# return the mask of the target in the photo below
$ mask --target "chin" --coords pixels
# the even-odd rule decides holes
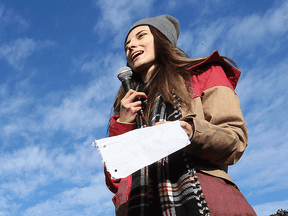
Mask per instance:
[[[153,63],[145,63],[143,64],[139,63],[137,64],[133,64],[129,65],[135,73],[136,73],[141,76],[141,74],[146,73],[147,73],[147,70],[148,72],[150,68],[154,66],[152,65],[156,65]]]
[[[144,68],[144,65],[130,65],[132,66],[129,65],[132,69],[134,72],[139,73],[144,70],[145,66]]]
[[[144,64],[139,63],[134,65],[133,64],[134,71],[138,73],[139,72],[145,72],[149,70],[149,68],[154,64],[148,63],[142,63]]]

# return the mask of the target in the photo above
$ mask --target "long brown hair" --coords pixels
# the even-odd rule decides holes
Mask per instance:
[[[191,77],[192,75],[201,73],[203,71],[187,71],[186,68],[204,61],[207,57],[195,58],[193,59],[188,57],[187,53],[176,47],[160,32],[156,28],[149,26],[151,32],[154,37],[154,41],[156,60],[156,67],[148,82],[143,90],[148,96],[148,104],[144,111],[145,120],[148,126],[150,122],[150,115],[155,104],[155,100],[159,92],[161,94],[164,100],[177,107],[180,108],[173,95],[176,95],[180,100],[181,108],[185,108],[188,112],[192,110],[191,102],[192,98],[192,88]],[[120,112],[120,103],[125,94],[123,88],[121,87],[114,103],[114,115],[119,114]],[[136,73],[133,73],[134,79],[134,86],[138,85],[141,79]],[[232,64],[236,64],[232,60]],[[186,80],[186,85],[184,84]],[[226,58],[230,61],[230,59]]]

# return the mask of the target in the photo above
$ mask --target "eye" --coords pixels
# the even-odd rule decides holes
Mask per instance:
[[[138,36],[139,39],[143,37],[145,34],[146,36],[146,33],[143,33],[139,34],[139,38]]]

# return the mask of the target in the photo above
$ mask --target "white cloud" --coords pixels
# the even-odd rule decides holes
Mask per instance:
[[[272,145],[275,143],[271,143],[271,147],[247,150],[239,163],[232,168],[231,167],[230,173],[233,177],[240,187],[246,188],[253,188],[253,189],[250,195],[261,194],[269,192],[280,191],[288,187],[288,176],[287,172],[288,168],[286,161],[288,151],[286,147],[288,143],[283,143],[280,145]]]
[[[125,59],[116,55],[109,55],[108,57],[94,58],[90,61],[82,61],[78,66],[79,70],[91,72],[95,77],[86,86],[80,87],[73,87],[73,89],[61,92],[44,95],[41,99],[37,99],[32,93],[35,91],[31,85],[29,79],[15,83],[16,90],[7,89],[6,85],[1,86],[1,91],[2,99],[0,103],[0,116],[5,119],[5,124],[0,124],[0,127],[5,131],[1,135],[2,139],[7,141],[12,137],[19,136],[23,136],[33,142],[43,136],[47,138],[53,135],[55,131],[66,132],[70,133],[71,137],[78,138],[89,136],[94,132],[96,128],[108,126],[108,121],[114,100],[121,83],[116,77],[119,68],[125,65]]]
[[[287,210],[288,208],[287,209],[288,204],[288,200],[283,200],[285,201],[281,201],[266,203],[262,204],[253,206],[253,207],[256,212],[258,216],[267,216],[273,214],[274,214],[280,209]]]
[[[112,100],[116,97],[115,85],[111,84],[110,81],[109,76],[105,76],[94,81],[90,82],[87,88],[74,89],[70,96],[66,97],[62,102],[60,106],[54,107],[46,107],[42,112],[46,111],[44,119],[43,128],[47,130],[62,130],[70,132],[77,136],[83,136],[89,133],[96,128],[106,126],[108,122],[108,120],[112,106]],[[120,86],[119,82],[117,86]]]
[[[74,134],[77,137],[85,136],[97,128],[102,127],[106,127],[108,123],[108,119],[118,90],[121,84],[117,77],[118,70],[126,64],[124,58],[116,54],[111,54],[101,58],[96,57],[91,60],[80,60],[75,63],[78,70],[91,73],[95,78],[89,82],[87,86],[83,88],[75,88],[69,92],[58,106],[49,106],[41,108],[41,113],[45,113],[44,116],[43,128],[47,130],[51,130],[55,131],[60,129]]]
[[[0,207],[1,205],[0,212],[0,216],[6,216],[10,215],[9,216],[13,214],[14,213],[16,209],[20,207],[20,204],[17,204],[10,201],[9,198],[5,197],[4,197],[0,195]]]
[[[3,34],[6,32],[4,30],[6,26],[11,25],[17,25],[12,29],[15,31],[22,31],[27,29],[29,25],[27,21],[19,15],[15,13],[12,9],[7,9],[4,5],[0,3],[0,37],[4,35]]]
[[[29,90],[31,89],[29,80],[28,78],[19,82],[13,83],[15,86],[10,85],[6,84],[2,84],[0,87],[0,117],[2,121],[0,121],[0,127],[2,132],[0,136],[3,144],[1,147],[3,147],[6,139],[9,140],[10,136],[18,136],[24,132],[18,129],[22,128],[29,129],[28,125],[33,121],[31,116],[35,114],[28,113],[24,114],[25,111],[31,107],[35,101],[35,100],[31,95]]]
[[[64,99],[62,104],[58,107],[48,108],[48,112],[45,116],[44,122],[43,129],[47,130],[62,130],[70,132],[81,136],[89,131],[85,130],[86,128],[90,131],[100,126],[104,126],[106,118],[109,114],[109,110],[101,108],[101,106],[97,107],[101,109],[102,113],[94,106],[89,106],[89,104],[94,102],[94,94],[90,97],[86,94],[80,94],[73,98],[74,97]],[[99,85],[88,89],[91,91],[95,90],[96,91],[100,90],[99,87],[103,86],[100,82]],[[90,98],[83,98],[80,96],[87,96]]]
[[[5,44],[0,47],[0,54],[7,60],[9,64],[14,66],[15,64],[15,67],[19,67],[19,61],[23,60],[30,56],[34,51],[36,46],[36,44],[33,39],[25,38],[23,39],[18,39],[15,41],[8,43],[10,44]]]
[[[94,30],[99,36],[103,38],[107,38],[107,35],[112,36],[110,35],[115,35],[113,43],[106,44],[112,48],[123,48],[124,52],[124,39],[126,34],[132,25],[131,20],[135,20],[135,22],[140,19],[149,17],[153,2],[153,0],[148,0],[144,1],[138,0],[133,1],[125,0],[113,1],[115,0],[96,0],[95,4],[101,11],[101,15],[96,24]]]
[[[105,29],[111,30],[114,34],[120,31],[125,25],[130,24],[131,21],[134,17],[139,16],[146,14],[149,14],[150,8],[151,5],[153,1],[152,0],[144,1],[137,0],[137,1],[122,0],[118,1],[108,0],[100,0],[96,1],[97,6],[101,9],[102,13],[102,17],[98,21],[96,27],[96,29],[102,30]],[[137,14],[135,10],[137,8],[141,8],[141,10],[137,10]]]
[[[20,91],[17,91],[16,95],[11,95],[8,89],[6,84],[3,84],[0,88],[1,95],[0,96],[0,97],[2,100],[0,104],[0,116],[8,115],[12,113],[16,113],[18,112],[32,102],[32,98],[28,95],[24,95],[24,93]],[[19,85],[23,84],[23,82],[29,82],[28,80],[24,80],[17,83],[19,87]],[[24,86],[20,89],[26,89]]]
[[[10,154],[6,152],[0,156],[1,167],[0,168],[1,179],[3,180],[8,178],[11,180],[2,182],[0,189],[1,194],[11,194],[13,197],[24,198],[34,193],[39,188],[59,180],[66,182],[82,185],[86,184],[93,180],[93,173],[95,173],[95,169],[103,170],[103,165],[101,162],[101,158],[97,150],[91,146],[91,141],[88,141],[83,144],[78,143],[73,152],[69,153],[65,153],[61,147],[49,150],[35,146],[29,146]],[[76,143],[71,143],[71,145],[76,145]]]
[[[288,170],[287,158],[288,152],[287,146],[288,132],[287,134],[288,123],[286,120],[287,113],[286,108],[288,105],[286,98],[288,97],[288,87],[286,83],[288,76],[286,72],[288,66],[286,57],[277,63],[270,65],[255,63],[254,68],[249,71],[246,76],[242,78],[237,91],[240,97],[241,105],[245,111],[245,119],[247,124],[249,136],[249,144],[243,156],[239,162],[230,169],[230,175],[235,180],[239,187],[249,191],[249,196],[257,196],[271,192],[279,193],[286,188],[288,188],[288,175],[286,171]]]
[[[218,10],[225,11],[223,10],[229,6],[226,5],[230,3],[230,1],[228,0],[224,1],[224,0],[201,1],[195,0],[169,0],[167,1],[160,2],[158,3],[162,5],[157,6],[166,12],[163,12],[169,14],[176,12],[174,11],[178,9],[183,10],[184,7],[187,11],[187,15],[189,13],[188,11],[190,8],[190,13],[197,14],[196,16],[204,16],[208,14],[210,15],[214,13]],[[175,14],[175,17],[177,17],[177,14]]]
[[[40,174],[35,175],[34,173],[27,173],[32,177],[22,177],[22,179],[18,178],[20,177],[16,177],[13,180],[2,183],[0,188],[2,193],[7,195],[8,194],[13,197],[18,197],[16,198],[22,199],[26,197],[32,193],[39,188],[39,186],[46,186],[49,180],[46,175]]]
[[[110,214],[114,211],[111,200],[111,194],[105,187],[103,179],[104,179],[103,173],[93,177],[90,186],[80,188],[76,187],[69,190],[65,191],[51,199],[47,200],[27,209],[23,214],[23,216],[33,216],[39,215],[48,216],[53,215],[66,216],[89,215],[106,215]]]
[[[208,24],[203,21],[204,24],[197,28],[192,30],[183,31],[180,35],[178,46],[181,47],[185,47],[184,51],[192,54],[192,57],[196,57],[209,55],[213,50],[218,49],[220,54],[232,57],[237,56],[240,54],[247,53],[251,57],[259,54],[259,50],[263,51],[270,55],[273,53],[277,53],[287,46],[281,43],[279,39],[287,34],[288,28],[286,24],[288,21],[288,2],[283,0],[282,4],[268,10],[263,16],[256,13],[246,16],[242,18],[238,17],[231,17],[221,18]]]
[[[0,38],[6,38],[6,40],[0,40],[3,41],[8,41],[0,43],[0,59],[2,58],[9,62],[7,63],[17,69],[22,69],[26,59],[30,57],[35,51],[38,51],[46,47],[49,47],[55,45],[55,42],[49,40],[43,41],[35,41],[34,39],[25,37],[9,41],[11,37],[10,36],[10,29],[14,29],[12,33],[14,35],[18,33],[27,29],[29,25],[28,25],[27,21],[17,14],[11,9],[7,9],[5,6],[0,3]]]
[[[1,84],[0,87],[0,96],[1,98],[6,96],[8,91],[8,85],[6,84]],[[1,108],[0,110],[2,110]]]
[[[3,176],[13,174],[22,174],[25,172],[30,172],[36,170],[38,170],[42,168],[51,167],[51,163],[52,161],[47,158],[47,154],[45,150],[40,150],[39,147],[26,147],[25,149],[19,150],[14,153],[10,154],[0,155],[2,156],[0,159],[2,165],[0,168],[0,175]]]
[[[13,91],[5,85],[0,85],[2,101],[0,105],[2,112],[0,116],[5,118],[5,124],[1,125],[11,138],[21,135],[27,139],[18,144],[19,150],[10,153],[0,154],[0,175],[3,182],[0,186],[0,193],[11,198],[6,201],[8,210],[12,204],[14,199],[28,199],[32,197],[40,198],[38,203],[28,209],[25,214],[30,215],[39,215],[38,212],[44,209],[47,215],[77,215],[75,208],[81,209],[88,215],[97,212],[102,213],[108,212],[112,214],[114,210],[111,199],[112,195],[103,183],[104,179],[103,174],[103,166],[100,155],[97,150],[91,146],[91,141],[97,138],[95,132],[97,127],[107,127],[111,107],[120,83],[116,77],[117,71],[126,61],[122,58],[117,58],[111,55],[106,58],[96,60],[84,61],[79,65],[82,70],[95,73],[102,69],[107,71],[103,77],[92,80],[86,86],[73,88],[72,90],[58,93],[57,104],[53,100],[54,96],[44,94],[42,99],[45,103],[40,102],[31,94],[33,87],[29,84],[29,80],[23,81],[22,84],[14,83],[18,88]],[[57,182],[69,183],[70,187],[62,189],[66,191],[46,201],[42,201],[42,194],[49,193],[44,187],[55,186]],[[69,134],[63,142],[59,143],[54,143],[51,139],[55,134],[63,131]],[[85,186],[92,182],[98,169],[101,174],[102,183]],[[91,63],[99,66],[94,68],[83,66]],[[10,140],[5,138],[8,146]],[[1,134],[2,142],[5,135]],[[33,112],[29,111],[33,106]],[[81,137],[81,141],[76,139]],[[73,185],[74,189],[69,189]],[[68,200],[72,204],[67,204]]]
[[[31,56],[33,52],[46,47],[55,45],[54,44],[54,42],[50,41],[39,42],[35,42],[33,39],[27,38],[20,38],[16,40],[9,43],[3,44],[0,48],[0,59],[1,57],[5,59],[6,59],[9,64],[17,69],[22,69],[23,65],[23,61]]]
[[[275,39],[280,37],[287,33],[288,29],[287,23],[288,21],[288,1],[284,1],[279,7],[270,9],[262,16],[257,14],[253,14],[242,19],[242,20],[238,19],[233,27],[229,30],[227,34],[227,38],[229,41],[233,41],[236,49],[240,49],[249,50],[253,49],[256,45],[260,45],[267,52],[276,52],[280,50],[282,45],[278,43]]]
[[[6,181],[1,184],[0,188],[2,193],[6,193],[13,194],[13,198],[15,196],[22,198],[28,195],[36,189],[41,185],[45,185],[49,179],[46,172],[52,173],[53,163],[52,158],[48,158],[47,154],[45,150],[40,150],[39,147],[26,147],[26,148],[19,150],[14,153],[8,154],[6,151],[5,155],[1,155],[0,160],[2,165],[0,169],[1,177],[2,180],[8,178],[10,179],[10,181]]]
[[[225,22],[221,21],[223,20],[219,20],[217,21],[212,23],[207,27],[202,27],[198,29],[191,31],[183,31],[180,35],[178,45],[181,49],[181,47],[185,47],[184,51],[188,52],[186,53],[191,53],[193,58],[210,55],[211,53],[211,46],[215,45],[215,41],[222,37],[223,31],[224,31],[226,27]]]

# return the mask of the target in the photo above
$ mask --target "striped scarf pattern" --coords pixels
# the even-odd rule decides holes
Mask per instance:
[[[198,180],[196,171],[190,159],[191,155],[186,154],[184,151],[180,150],[132,174],[132,182],[127,212],[127,216],[189,216],[193,215],[198,216],[210,216],[209,209],[205,200],[199,180]],[[164,101],[161,95],[159,95],[156,100],[155,106],[152,112],[151,125],[159,121],[173,121],[179,119],[181,116],[181,108],[179,109]],[[178,102],[179,107],[181,107],[179,101],[176,96],[175,98]]]

